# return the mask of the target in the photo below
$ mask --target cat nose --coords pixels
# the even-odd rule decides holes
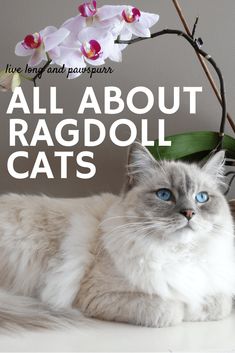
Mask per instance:
[[[192,209],[184,209],[179,212],[184,216],[185,216],[185,217],[188,221],[192,219],[192,218],[195,214],[194,210]]]

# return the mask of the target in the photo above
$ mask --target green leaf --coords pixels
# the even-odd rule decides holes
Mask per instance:
[[[172,142],[172,145],[170,147],[158,146],[158,140],[155,141],[155,145],[147,148],[157,160],[163,159],[170,160],[174,159],[175,160],[180,159],[193,161],[202,159],[218,146],[219,140],[219,133],[211,131],[202,131],[198,132],[192,132],[174,135],[168,137],[165,139]],[[235,139],[225,134],[223,143],[223,147],[226,151],[226,157],[229,158],[235,159]]]

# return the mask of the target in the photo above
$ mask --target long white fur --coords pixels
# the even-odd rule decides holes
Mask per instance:
[[[172,166],[178,171],[185,168],[193,175],[197,172],[199,181],[208,175],[208,186],[218,189],[218,182],[213,174],[216,170],[220,178],[222,154],[218,155],[200,171],[198,167],[174,163],[157,164],[148,153],[137,148],[133,153],[129,168],[129,174],[138,180],[136,184],[131,185],[132,190],[125,195],[118,196],[107,194],[79,199],[54,199],[43,196],[5,195],[0,197],[0,326],[8,326],[7,322],[27,327],[31,325],[40,327],[58,324],[61,317],[70,320],[72,307],[81,310],[85,315],[158,327],[178,323],[184,319],[196,320],[217,319],[228,315],[231,309],[230,301],[235,292],[235,265],[233,223],[227,203],[217,190],[222,207],[216,218],[217,228],[210,221],[191,221],[195,231],[184,227],[186,221],[182,215],[179,231],[174,226],[174,219],[169,217],[169,224],[158,216],[157,222],[146,220],[142,213],[138,206],[139,195],[149,188],[156,173],[162,174],[163,180],[167,175],[167,168]],[[208,306],[209,315],[203,308]]]
[[[157,294],[163,298],[168,299],[178,299],[189,304],[192,308],[201,304],[206,296],[216,295],[216,293],[223,293],[229,295],[235,294],[235,263],[233,243],[233,227],[232,220],[226,209],[222,217],[226,222],[222,234],[216,234],[212,231],[211,236],[215,239],[206,244],[201,244],[201,248],[196,245],[200,244],[200,234],[197,233],[198,240],[189,245],[185,244],[188,230],[182,231],[179,237],[177,247],[174,240],[170,241],[154,240],[139,236],[134,230],[133,234],[128,228],[120,233],[117,227],[117,235],[114,230],[120,223],[125,222],[125,217],[113,219],[109,222],[104,222],[102,226],[104,231],[108,235],[105,238],[105,245],[120,272],[125,275],[132,285],[142,291],[152,294]],[[122,210],[121,206],[117,204],[114,209],[110,210],[107,219],[113,214],[121,214]],[[223,232],[227,232],[226,237]],[[201,232],[205,233],[206,229]]]

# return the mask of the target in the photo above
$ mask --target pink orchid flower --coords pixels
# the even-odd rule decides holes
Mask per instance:
[[[63,23],[61,27],[66,28],[70,31],[70,40],[73,40],[72,41],[77,38],[78,33],[85,27],[93,25],[96,19],[97,9],[97,5],[96,1],[91,1],[89,2],[85,2],[78,6],[78,9],[79,15],[78,15],[74,17],[70,18]]]
[[[57,29],[56,27],[50,26],[37,33],[27,35],[22,42],[17,43],[15,50],[15,54],[19,56],[30,56],[29,63],[28,61],[29,66],[36,66],[40,64],[42,60],[47,60],[47,53],[49,56],[49,58],[53,60],[60,56],[60,51],[59,46],[65,39],[70,33],[68,29],[64,28]]]
[[[140,37],[150,37],[151,35],[149,28],[150,28],[157,23],[159,19],[159,15],[155,14],[148,13],[140,11],[139,9],[131,6],[124,6],[126,5],[116,6],[108,5],[100,8],[98,14],[100,22],[104,21],[118,19],[119,21],[119,28],[117,25],[115,36],[121,39],[125,40],[131,39],[132,35]]]
[[[97,12],[97,2],[94,0],[93,1],[87,2],[85,2],[78,7],[78,11],[79,11],[82,17],[90,17],[94,16]]]
[[[72,42],[71,37],[67,42],[66,39],[60,47],[60,57],[54,61],[59,65],[65,65],[66,68],[84,68],[87,64],[95,66],[103,65],[108,57],[112,56],[116,49],[115,46],[112,34],[101,29],[91,27],[87,27],[82,30],[78,35],[76,40]],[[74,72],[69,75],[70,79],[78,77],[82,72]]]
[[[70,35],[65,39],[65,46],[72,47],[74,42],[76,41],[80,32],[85,28],[89,27],[101,29],[112,34],[115,41],[118,37],[122,40],[130,40],[133,34],[137,36],[146,37],[150,37],[150,32],[149,28],[153,26],[158,21],[159,17],[158,15],[142,12],[137,8],[129,6],[102,6],[101,8],[97,8],[96,1],[92,1],[88,2],[85,2],[81,5],[78,8],[80,14],[67,20],[62,26],[70,31]],[[127,45],[117,45],[116,43],[110,53],[109,58],[114,61],[122,61],[122,50],[126,48]]]

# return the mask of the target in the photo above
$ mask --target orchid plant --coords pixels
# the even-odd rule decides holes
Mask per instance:
[[[47,61],[47,64],[56,64],[72,70],[72,73],[68,75],[68,79],[73,79],[82,74],[82,69],[88,65],[96,66],[105,64],[105,60],[109,58],[111,61],[121,62],[122,58],[122,52],[128,45],[117,44],[116,40],[131,40],[133,35],[146,38],[151,36],[150,29],[159,20],[159,15],[143,12],[132,6],[107,6],[97,7],[97,2],[95,0],[78,5],[78,15],[69,19],[63,23],[58,30],[56,27],[50,26],[36,33],[26,35],[24,39],[17,43],[15,50],[15,54],[19,56],[29,56],[28,65],[33,67],[37,66],[43,61]],[[3,89],[10,88],[4,84],[5,80],[5,75],[1,71],[0,78],[0,84]],[[17,84],[20,84],[19,75],[19,74]],[[14,89],[16,85],[15,83],[12,88]],[[32,79],[24,76],[23,78]]]
[[[195,38],[197,19],[191,34],[186,26],[186,33],[180,30],[168,29],[153,33],[149,31],[159,20],[159,14],[146,13],[133,6],[116,6],[106,5],[98,8],[96,0],[85,2],[78,6],[78,14],[67,20],[58,28],[50,26],[38,32],[26,35],[24,39],[17,43],[15,50],[16,55],[29,57],[28,66],[35,67],[44,62],[40,76],[49,66],[54,64],[65,67],[69,73],[67,77],[72,80],[82,74],[82,69],[89,65],[95,66],[104,65],[107,59],[118,62],[122,62],[122,53],[128,45],[147,39],[170,34],[182,37],[193,47],[200,59],[204,58],[212,65],[218,76],[220,84],[220,92],[217,96],[221,102],[222,110],[222,115],[219,133],[210,131],[191,132],[168,137],[172,142],[172,147],[158,147],[157,141],[155,146],[150,148],[151,153],[157,158],[176,159],[199,159],[206,156],[209,152],[223,148],[227,150],[227,157],[235,159],[235,139],[224,134],[226,116],[235,133],[235,125],[226,111],[226,101],[222,74],[213,58],[201,49],[203,40]],[[32,81],[35,85],[39,75],[37,74],[33,77],[28,77],[19,72],[7,73],[1,69],[0,74],[0,90],[13,90],[20,85],[22,78]],[[179,6],[176,0],[172,0],[179,14]],[[180,18],[184,17],[181,12]],[[183,20],[184,27],[186,22]]]

